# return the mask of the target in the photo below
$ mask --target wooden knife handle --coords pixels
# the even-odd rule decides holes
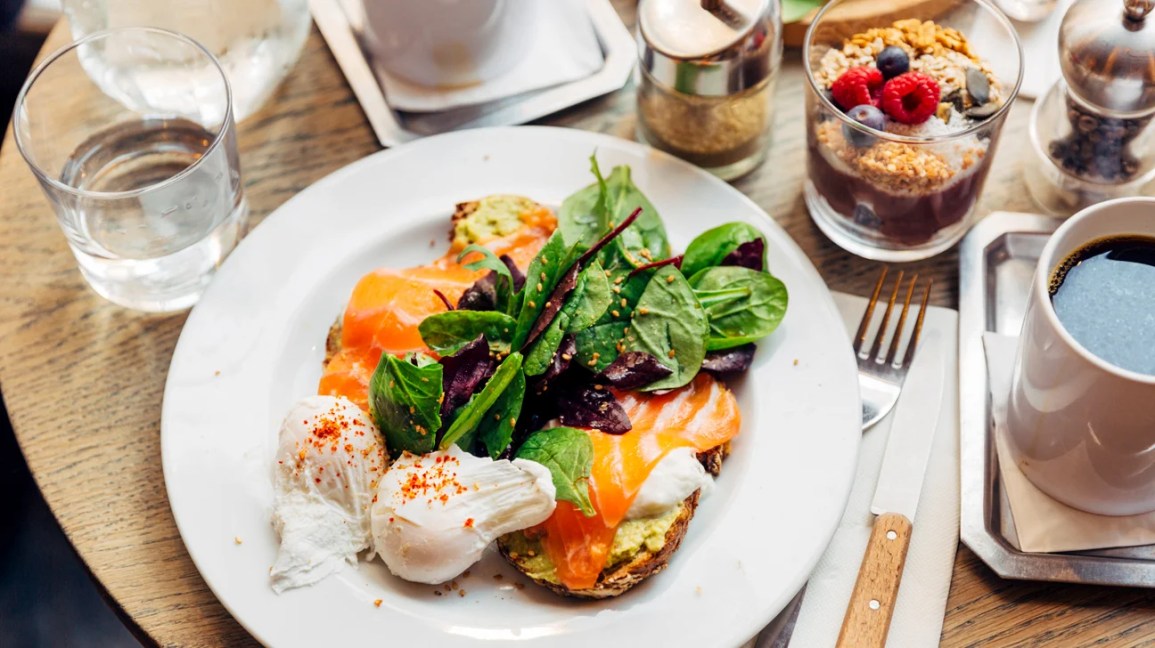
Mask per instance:
[[[837,648],[881,648],[885,645],[912,532],[912,523],[905,516],[895,513],[886,513],[876,518],[838,638]]]

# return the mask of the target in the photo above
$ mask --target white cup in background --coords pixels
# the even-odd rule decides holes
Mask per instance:
[[[1102,515],[1131,515],[1155,510],[1155,377],[1120,368],[1094,355],[1072,337],[1059,320],[1051,303],[1048,283],[1056,269],[1075,252],[1096,240],[1122,235],[1136,235],[1155,238],[1155,198],[1124,198],[1094,205],[1073,216],[1052,235],[1041,254],[1031,288],[1018,347],[1008,411],[1007,438],[1013,459],[1029,480],[1048,495],[1075,508]]]
[[[546,0],[360,0],[364,10],[364,42],[375,62],[390,73],[416,84],[433,87],[460,86],[489,81],[510,70],[528,51],[536,34],[534,20],[538,3]]]

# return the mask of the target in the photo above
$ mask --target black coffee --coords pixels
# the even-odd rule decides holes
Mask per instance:
[[[1155,237],[1127,235],[1098,240],[1080,249],[1065,260],[1053,274],[1050,284],[1051,299],[1058,319],[1075,340],[1097,356],[1116,366],[1136,372],[1155,376]]]

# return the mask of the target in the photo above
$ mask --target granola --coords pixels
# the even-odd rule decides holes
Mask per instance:
[[[929,20],[908,19],[896,21],[890,27],[874,28],[847,38],[840,49],[829,49],[820,61],[814,78],[827,89],[849,68],[872,65],[885,46],[896,46],[902,48],[910,58],[910,69],[934,77],[941,87],[943,98],[950,97],[957,92],[962,111],[971,108],[975,103],[966,91],[966,72],[968,68],[977,68],[987,78],[990,88],[990,103],[1001,104],[1003,97],[998,81],[989,64],[978,57],[972,50],[965,36],[955,29],[941,26]]]

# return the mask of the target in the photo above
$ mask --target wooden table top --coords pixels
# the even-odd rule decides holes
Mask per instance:
[[[50,507],[81,557],[141,638],[162,645],[250,645],[255,643],[213,596],[191,562],[175,527],[161,474],[159,429],[164,379],[185,314],[157,316],[136,313],[108,304],[85,286],[49,206],[14,146],[9,126],[0,157],[0,385],[20,446]],[[959,546],[941,641],[945,646],[1148,645],[1155,643],[1155,599],[1146,590],[1003,581],[964,546]],[[322,38],[314,29],[299,63],[265,108],[238,126],[245,187],[254,225],[290,197],[331,172],[380,149],[367,122]],[[803,79],[797,52],[788,52],[777,89],[775,128],[768,163],[733,185],[756,201],[799,243],[832,289],[867,295],[878,265],[852,256],[829,242],[809,220],[801,193],[804,170]],[[1026,130],[1030,102],[1021,101],[1011,112],[979,210],[1032,210],[1018,171],[1028,149]],[[545,119],[541,123],[598,131],[632,139],[635,123],[633,86]],[[935,304],[957,308],[957,251],[906,267],[936,278]],[[67,42],[67,32],[58,25],[45,48],[48,52]],[[615,1],[625,21],[633,26],[635,8],[630,0]]]

